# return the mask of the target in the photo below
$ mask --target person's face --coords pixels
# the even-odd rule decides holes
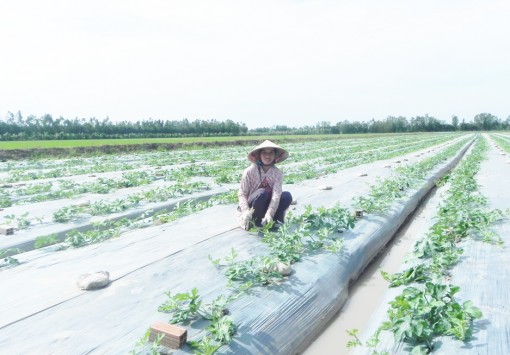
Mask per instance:
[[[271,148],[265,148],[261,150],[260,155],[261,160],[264,165],[269,165],[273,163],[275,159],[275,150]]]

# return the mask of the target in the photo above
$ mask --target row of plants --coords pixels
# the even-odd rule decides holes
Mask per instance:
[[[425,159],[417,163],[399,167],[395,169],[395,174],[383,180],[379,179],[376,184],[372,185],[368,196],[362,196],[355,198],[354,203],[355,207],[370,213],[377,212],[383,212],[396,200],[404,197],[409,189],[415,187],[420,184],[430,171],[439,164],[453,156],[464,146],[465,146],[470,138],[466,138],[448,147],[439,153],[431,157]]]
[[[32,169],[29,168],[30,164],[17,164],[18,168],[10,167],[7,178],[4,183],[32,180],[99,173],[130,170],[142,167],[156,167],[171,166],[176,164],[193,164],[197,162],[223,162],[227,160],[234,160],[244,161],[246,147],[232,147],[228,149],[214,149],[197,151],[193,156],[183,156],[182,151],[160,153],[156,159],[152,153],[152,159],[143,159],[144,154],[137,156],[130,155],[128,159],[124,158],[114,160],[110,157],[103,163],[99,158],[89,159],[83,159],[61,160],[61,163],[49,169],[42,162],[38,162]],[[318,157],[326,155],[333,156],[346,149],[353,147],[359,151],[360,142],[353,144],[340,144],[336,141],[315,142],[309,143],[311,149],[307,149],[307,155],[300,156],[299,152],[303,147],[303,143],[297,143],[289,144],[289,149],[297,153],[292,156],[297,162],[314,155]],[[413,138],[404,138],[396,142],[385,138],[365,139],[362,144],[367,144],[371,147],[381,147],[398,144],[413,144],[417,141],[430,142],[429,146],[440,140],[446,141],[453,136],[446,136],[425,137],[421,139]],[[327,153],[328,149],[334,151]]]
[[[178,185],[165,189],[159,188],[129,196],[125,199],[115,200],[110,202],[100,201],[91,204],[66,206],[53,213],[53,221],[63,223],[75,220],[86,215],[104,215],[123,211],[142,201],[149,202],[157,202],[164,201],[171,197],[175,197],[177,193],[189,193],[198,188],[199,190],[208,187],[195,182],[191,187],[186,188],[182,185]],[[130,229],[137,224],[123,218],[120,222],[108,222],[96,223],[93,229],[86,232],[73,231],[68,234],[66,243],[73,246],[85,245],[91,242],[98,242],[119,235],[121,228],[126,228],[126,222]],[[188,214],[207,208],[207,204],[202,204],[192,200],[180,204],[170,213],[160,212],[154,216],[161,223],[166,223]],[[425,160],[413,166],[409,166],[403,170],[420,171],[422,176],[427,170],[423,167],[433,168],[431,162],[437,163],[446,158],[443,154]],[[7,222],[11,225],[15,220],[19,229],[27,229],[32,223],[27,213],[20,217],[9,214]],[[55,237],[46,236],[36,238],[36,246],[43,246],[56,243]],[[447,149],[448,155],[460,148],[466,141],[462,141]],[[379,205],[391,203],[392,199],[384,198],[379,194]],[[372,193],[371,200],[378,195]],[[375,210],[366,208],[367,212],[372,212]],[[267,259],[262,262],[267,264]],[[327,233],[324,229],[321,233]],[[394,194],[393,198],[399,197]],[[305,235],[306,231],[301,231]],[[416,166],[421,167],[417,170]]]
[[[251,260],[238,261],[234,249],[230,256],[225,258],[223,264],[220,259],[216,265],[224,270],[229,283],[237,292],[227,296],[220,295],[221,302],[214,300],[212,304],[204,307],[197,290],[182,294],[175,298],[169,293],[169,301],[160,307],[162,311],[183,315],[181,306],[193,304],[192,309],[197,311],[186,313],[193,318],[199,316],[210,321],[206,335],[194,344],[198,352],[204,353],[213,352],[220,346],[229,342],[234,334],[235,326],[225,315],[226,305],[238,296],[242,292],[256,285],[262,285],[281,281],[281,273],[278,268],[280,262],[291,263],[299,261],[305,254],[323,250],[338,252],[343,249],[343,239],[338,237],[339,230],[352,228],[354,221],[353,217],[347,210],[337,206],[331,210],[325,209],[314,210],[308,205],[306,213],[297,218],[289,216],[289,224],[282,227],[275,232],[271,231],[269,225],[263,232],[263,240],[268,246],[270,253],[264,258],[255,258]],[[212,312],[212,308],[223,310],[221,312]],[[172,305],[178,304],[178,300],[181,308],[176,308]],[[214,304],[222,304],[222,307],[213,307]],[[112,233],[113,237],[120,233]],[[215,313],[219,316],[211,316]]]
[[[68,198],[75,198],[80,195],[89,193],[102,194],[107,194],[120,189],[148,185],[155,181],[160,177],[156,174],[145,171],[130,171],[123,173],[121,178],[106,178],[100,177],[93,181],[78,183],[74,181],[61,179],[54,182],[45,182],[21,187],[17,186],[12,192],[13,198],[8,202],[9,206],[33,203]]]
[[[139,202],[144,199],[147,201],[158,201],[165,200],[170,196],[167,194],[161,194],[152,190],[153,194],[146,194],[143,196],[131,196],[124,200],[105,202],[101,201],[90,205],[74,205],[65,207],[61,209],[54,214],[54,220],[58,222],[65,222],[74,220],[86,214],[93,215],[102,215],[122,211]],[[30,218],[25,214],[19,217],[12,215],[7,216],[11,219],[6,221],[10,224],[15,220],[18,225],[18,229],[27,229],[35,219],[42,223],[40,218]],[[176,210],[187,209],[189,214],[192,212],[195,204],[192,200],[190,203],[184,204]],[[159,217],[162,221],[172,219],[175,214],[173,214],[169,217],[163,214]],[[98,233],[97,231],[93,233],[104,235],[116,235],[116,231]],[[92,236],[84,239],[105,239],[105,237]],[[147,179],[147,175],[143,174],[137,177],[141,179]],[[97,230],[105,230],[104,226],[99,228],[94,228]],[[133,182],[133,179],[128,180]]]
[[[233,248],[229,255],[223,258],[215,259],[209,256],[212,263],[221,270],[223,270],[227,280],[227,286],[233,289],[230,301],[255,286],[264,286],[280,282],[292,264],[301,260],[305,254],[326,250],[332,252],[341,252],[343,248],[343,239],[338,236],[344,230],[353,228],[356,220],[350,211],[337,205],[329,210],[321,206],[315,210],[310,206],[306,206],[305,211],[301,216],[295,217],[289,214],[288,222],[273,232],[272,225],[267,225],[261,230],[262,240],[268,247],[268,253],[241,260],[238,260],[238,252]],[[167,293],[169,300],[157,310],[172,313],[171,323],[188,323],[196,319],[199,312],[189,311],[199,309],[198,292],[196,288],[188,292],[175,294]],[[234,333],[235,327],[230,318],[225,321],[230,325],[222,327],[223,332],[218,333],[211,330],[218,328],[221,317],[209,323],[206,334],[199,340],[191,343],[196,353],[205,354],[212,354],[223,345],[229,343]],[[137,352],[147,348],[158,349],[157,344],[148,345],[148,332],[137,345]],[[451,149],[457,152],[465,141]],[[220,294],[220,299],[229,299]]]
[[[429,230],[425,237],[416,243],[411,257],[408,261],[412,266],[400,272],[392,274],[382,271],[382,275],[389,283],[389,287],[408,286],[390,302],[386,321],[382,323],[375,333],[365,344],[371,354],[389,354],[389,352],[378,349],[382,330],[393,333],[396,344],[406,344],[411,354],[428,354],[434,350],[436,338],[443,336],[451,336],[459,340],[468,341],[472,333],[472,321],[482,317],[481,311],[468,300],[461,303],[456,297],[461,288],[450,283],[451,271],[459,261],[463,251],[460,242],[467,237],[499,245],[502,243],[501,238],[490,228],[492,224],[508,215],[508,211],[494,210],[488,208],[487,199],[479,193],[476,177],[481,162],[485,159],[488,145],[484,137],[479,137],[472,151],[446,179],[449,185],[444,199],[441,203],[436,217],[437,221]],[[357,329],[348,332],[353,338],[348,347],[363,345],[357,334]]]
[[[333,164],[331,163],[323,168],[322,172],[328,174],[336,172],[341,169],[345,169],[359,165],[379,160],[389,159],[392,158],[416,151],[416,150],[425,148],[429,147],[421,144],[415,147],[418,149],[404,148],[392,150],[382,148],[380,152],[369,152],[368,155],[361,154],[357,158],[338,162]]]
[[[301,260],[304,255],[322,250],[339,253],[344,247],[343,240],[340,235],[344,230],[352,229],[355,225],[356,219],[352,212],[338,204],[331,208],[320,207],[314,210],[311,205],[305,206],[305,212],[297,217],[288,212],[287,222],[274,230],[272,223],[261,229],[254,227],[250,231],[262,234],[262,241],[268,248],[267,255],[240,260],[237,259],[238,253],[232,248],[230,255],[222,259],[216,259],[210,258],[213,264],[224,271],[229,286],[238,289],[245,290],[251,287],[266,285],[277,282],[281,279],[281,273],[276,271]]]
[[[328,155],[314,161],[308,161],[300,166],[289,168],[284,168],[286,180],[287,183],[295,183],[309,179],[316,178],[324,175],[337,173],[338,171],[363,164],[365,164],[379,160],[387,159],[404,154],[412,152],[429,147],[431,143],[435,144],[444,143],[443,136],[438,140],[414,143],[396,147],[392,146],[383,146],[376,149],[371,149],[357,151],[346,154],[337,153],[330,156]]]
[[[345,141],[340,144],[324,146],[319,145],[304,147],[292,153],[292,157],[297,161],[308,160],[311,158],[322,160],[326,158],[332,159],[336,162],[335,158],[346,153],[347,155],[355,153],[364,152],[368,154],[386,149],[398,149],[410,147],[423,144],[429,146],[450,140],[454,137],[453,135],[443,136],[434,135],[436,136],[430,136],[414,137],[402,137],[396,141],[393,137],[382,137],[369,139],[359,140],[355,142],[351,141],[347,145]]]
[[[190,151],[180,150],[165,152],[134,154],[122,155],[114,157],[108,156],[90,158],[70,159],[61,159],[53,161],[49,159],[44,161],[36,161],[32,164],[30,161],[10,163],[6,163],[0,166],[0,171],[3,170],[7,172],[8,176],[0,181],[12,182],[52,178],[99,173],[119,171],[126,171],[141,168],[156,168],[172,166],[183,164],[193,164],[199,162],[220,162],[225,160],[238,159],[243,156],[246,148],[233,146],[228,148],[221,148],[205,149]]]
[[[142,202],[146,203],[157,202],[163,202],[173,198],[196,192],[211,189],[208,184],[201,182],[193,182],[189,183],[178,183],[164,187],[159,187],[132,194],[125,198],[118,199],[111,201],[102,200],[91,203],[79,204],[66,206],[53,213],[53,222],[63,223],[79,219],[89,215],[93,216],[104,215],[121,212],[140,204]]]
[[[266,231],[264,239],[272,252],[266,258],[260,262],[256,260],[251,264],[245,260],[239,261],[231,254],[231,260],[224,265],[217,266],[223,268],[232,285],[237,284],[236,290],[241,291],[257,285],[281,281],[281,274],[278,270],[278,264],[285,260],[289,262],[295,262],[299,260],[307,253],[322,249],[340,252],[343,246],[343,240],[334,235],[347,223],[354,218],[345,210],[338,206],[330,211],[326,209],[320,209],[313,211],[310,206],[301,218],[305,227],[296,227],[293,231],[281,229],[276,232]],[[225,317],[211,319],[206,336],[196,343],[196,349],[200,352],[212,351],[229,339],[225,334],[233,335],[232,328]],[[68,236],[67,244],[74,246],[84,245],[120,235],[123,231],[113,230],[112,231],[87,237],[81,237],[76,234]],[[190,298],[198,297],[192,293],[187,293]],[[300,225],[298,218],[292,225]],[[216,331],[217,327],[227,332]],[[231,300],[232,295],[224,298]],[[251,272],[255,269],[263,272]],[[39,245],[46,245],[39,240]],[[317,232],[311,233],[311,229]],[[288,222],[292,220],[291,215]],[[328,218],[328,214],[333,215]]]
[[[265,286],[282,282],[284,277],[290,274],[291,265],[301,260],[307,254],[323,251],[339,253],[343,250],[344,243],[339,233],[354,227],[356,219],[351,212],[337,204],[331,208],[320,207],[315,209],[307,205],[304,213],[299,216],[288,215],[287,222],[275,231],[273,223],[260,228],[252,228],[251,232],[261,235],[262,241],[268,248],[267,254],[239,260],[237,251],[232,247],[229,255],[216,259],[209,255],[209,259],[215,267],[224,272],[230,292],[226,295],[220,294],[209,304],[205,304],[197,288],[184,292],[174,294],[166,292],[167,300],[158,307],[158,311],[170,314],[169,322],[173,324],[189,325],[193,322],[193,327],[202,329],[199,340],[192,340],[188,342],[196,354],[213,354],[222,346],[230,343],[235,334],[236,327],[229,314],[228,305],[255,286]],[[156,354],[161,350],[159,346],[160,338],[151,343],[149,339],[150,329],[137,343],[131,354]]]
[[[316,169],[326,162],[329,167],[328,173],[334,173],[349,166],[353,166],[391,157],[397,154],[402,154],[403,145],[406,152],[421,149],[428,146],[432,143],[436,144],[439,138],[442,142],[445,137],[435,137],[432,139],[426,140],[418,144],[414,141],[398,142],[396,148],[389,149],[386,145],[381,146],[381,142],[368,142],[369,144],[360,145],[360,144],[338,147],[331,147],[327,149],[308,149],[306,154],[300,153],[304,147],[299,147],[298,153],[291,156],[294,163],[285,162],[282,168],[285,172],[286,178],[286,182],[290,184],[324,175],[323,168]],[[176,180],[199,176],[202,177],[213,177],[218,184],[229,183],[237,183],[240,179],[242,170],[246,165],[246,161],[242,153],[241,158],[224,161],[218,164],[195,164],[186,166],[182,168],[169,171],[164,179]],[[336,169],[332,169],[331,165],[333,161],[336,162],[341,162]],[[372,152],[373,150],[377,150],[379,154],[364,154],[368,151]],[[345,163],[345,161],[351,161],[351,164]]]
[[[4,184],[2,193],[0,193],[0,207],[8,207],[15,205],[67,198],[73,198],[86,193],[99,193],[104,194],[112,192],[120,188],[131,187],[149,184],[160,178],[169,181],[182,181],[194,177],[213,177],[215,182],[219,184],[238,182],[240,178],[240,172],[245,164],[244,158],[238,158],[243,154],[235,154],[236,158],[225,159],[228,151],[222,148],[221,154],[224,160],[218,160],[219,154],[208,154],[209,161],[199,164],[186,164],[168,169],[161,169],[161,165],[174,163],[164,156],[159,159],[154,159],[147,166],[155,166],[156,169],[139,171],[125,171],[121,179],[109,179],[100,177],[94,181],[78,183],[70,180],[59,179],[55,182],[51,181],[30,184],[25,186]],[[362,154],[356,153],[374,146],[374,141],[368,147],[352,145],[352,141],[350,146],[338,148],[330,148],[332,156],[328,155],[324,156],[324,149],[314,150],[322,153],[313,155],[314,148],[307,152],[307,159],[317,159],[317,157],[331,164],[333,159],[347,161],[342,166],[346,167],[388,157],[388,150],[385,150],[385,155],[374,156],[370,150]],[[297,170],[289,172],[288,184],[319,176],[319,172],[309,162]],[[41,163],[39,162],[37,171],[27,172],[26,169],[20,170],[28,176],[34,178],[36,173],[40,177],[54,177],[58,176],[56,168],[45,172]],[[71,174],[68,163],[58,169],[66,171],[64,175]],[[103,168],[98,172],[110,171],[114,165],[110,164]],[[75,173],[87,173],[82,164]],[[338,171],[340,167],[333,169],[329,166],[327,174]],[[98,173],[97,162],[92,165],[95,173]],[[130,163],[129,168],[133,169],[139,166]],[[350,152],[349,154],[339,153],[339,149]],[[127,163],[123,162],[121,167],[126,169]],[[351,158],[358,155],[366,159]],[[141,159],[139,163],[147,163]],[[72,161],[79,162],[76,158]],[[216,158],[217,162],[211,163]],[[423,142],[421,146],[428,144]]]
[[[510,153],[510,137],[506,135],[497,135],[493,134],[489,136],[497,143],[497,145],[500,147],[505,151],[508,153]]]
[[[125,199],[116,200],[109,202],[101,201],[88,205],[73,205],[64,207],[54,213],[53,217],[54,221],[62,223],[77,219],[87,214],[92,215],[103,215],[123,211],[132,206],[142,201],[152,202],[163,201],[175,196],[176,191],[183,193],[189,193],[194,190],[185,188],[180,191],[173,188],[164,190],[160,188],[147,191],[143,193],[132,195]],[[15,220],[18,225],[18,229],[25,229],[32,224],[32,220],[28,218],[28,212],[19,217],[12,215],[7,216],[8,217],[7,223],[10,224]],[[191,200],[190,203],[181,205],[183,207],[176,210],[187,209],[188,213],[192,213],[195,205]],[[169,217],[163,214],[159,217],[162,221],[166,219],[168,221],[175,213]],[[105,239],[102,237],[84,238],[87,239]],[[388,204],[390,199],[384,199]],[[104,230],[104,227],[94,229]],[[144,175],[139,178],[148,178]],[[115,235],[116,232],[111,232],[111,235]],[[106,234],[100,233],[96,231],[96,234]],[[448,150],[456,149],[453,147]]]
[[[193,182],[191,183],[177,183],[173,185],[164,187],[160,187],[132,194],[125,198],[109,201],[101,200],[91,203],[85,203],[72,205],[63,207],[53,213],[52,220],[58,223],[64,223],[91,216],[102,216],[125,211],[142,203],[163,202],[173,198],[196,192],[211,189],[208,184],[201,182]],[[40,225],[44,222],[42,217],[30,217],[29,212],[26,212],[19,216],[13,214],[5,215],[3,224],[14,226],[19,230],[27,229],[37,221]]]
[[[200,149],[196,147],[185,149],[181,149],[170,151],[149,151],[142,154],[138,151],[136,154],[130,153],[115,156],[107,155],[103,155],[92,157],[68,158],[69,159],[54,158],[50,156],[37,158],[36,159],[0,162],[0,172],[6,172],[47,169],[64,168],[71,169],[75,167],[82,168],[90,166],[120,164],[127,164],[138,166],[142,164],[153,167],[164,166],[170,166],[177,163],[194,163],[198,161],[205,161],[204,157],[209,161],[218,161],[226,159],[234,159],[247,150],[245,146],[234,146],[225,147],[208,147],[208,149]],[[358,145],[369,140],[366,138],[357,139],[352,138],[350,139],[340,139],[321,141],[306,141],[298,143],[289,143],[289,146],[303,146],[307,148],[307,151],[322,150],[336,146],[340,140],[344,146]],[[377,137],[379,138],[370,137],[371,140],[376,139],[382,143],[394,138]],[[416,135],[414,139],[420,139],[431,135]],[[405,136],[401,136],[403,140],[410,139]]]
[[[209,255],[210,261],[220,270],[224,272],[227,282],[227,287],[232,290],[229,296],[219,295],[220,299],[232,301],[256,286],[266,286],[282,282],[284,275],[289,275],[293,264],[300,261],[304,256],[323,251],[341,253],[344,247],[344,240],[339,236],[343,231],[351,229],[356,225],[356,219],[352,212],[338,204],[331,208],[320,207],[316,209],[309,205],[305,207],[305,212],[299,216],[294,216],[290,212],[287,218],[287,223],[275,230],[272,224],[266,225],[262,229],[254,228],[250,231],[262,235],[262,241],[267,247],[267,253],[239,260],[239,254],[233,247],[227,256],[216,259]],[[170,323],[181,323],[185,325],[203,318],[208,319],[195,310],[199,309],[198,291],[195,287],[192,291],[174,294],[167,292],[168,300],[157,310],[171,313]],[[228,344],[231,340],[235,331],[235,326],[230,318],[225,321],[230,325],[221,327],[224,332],[216,332],[211,330],[218,329],[221,317],[210,321],[205,333],[198,341],[194,341],[190,343],[197,354],[212,354],[223,345]],[[148,349],[154,350],[159,348],[157,342],[149,344],[148,333],[137,343],[137,348],[132,352],[137,354]],[[458,151],[467,141],[463,141],[450,148],[453,152]],[[447,154],[439,154],[438,162],[444,160],[446,156],[453,154],[449,150]]]
[[[56,234],[46,235],[35,237],[34,248],[37,249],[52,245],[59,244],[58,250],[64,250],[71,247],[75,248],[82,247],[87,245],[99,243],[112,238],[116,238],[121,236],[128,231],[171,222],[183,217],[200,211],[213,206],[223,204],[231,204],[237,202],[237,190],[231,190],[231,191],[213,196],[206,201],[189,200],[182,203],[178,203],[171,211],[161,210],[155,213],[150,209],[138,217],[132,218],[124,218],[114,221],[105,221],[93,223],[93,228],[87,231],[83,231],[73,230],[67,233],[63,241],[59,240]],[[23,251],[17,248],[9,248],[11,249],[0,250],[0,259],[4,259],[0,267],[14,266],[19,264],[18,260],[13,256]]]
[[[124,218],[116,222],[108,221],[95,224],[94,229],[86,232],[73,231],[68,233],[62,244],[57,240],[56,235],[41,236],[36,239],[35,246],[39,248],[59,243],[59,251],[72,247],[78,247],[101,242],[108,239],[119,237],[128,231],[156,224],[167,223],[182,217],[219,204],[231,204],[237,202],[237,190],[232,190],[229,192],[217,195],[206,201],[196,201],[190,200],[176,206],[171,212],[163,211],[151,215],[150,211],[135,219]],[[223,344],[230,343],[235,331],[235,326],[232,319],[228,315],[227,305],[241,294],[239,292],[228,296],[220,295],[209,304],[204,303],[196,288],[187,293],[172,295],[167,292],[168,300],[159,307],[159,311],[172,314],[173,323],[199,317],[209,322],[205,329],[207,333],[200,341],[190,343],[200,354],[212,354]],[[150,333],[148,331],[139,341],[130,354],[159,354],[161,337],[157,339],[147,348]],[[0,267],[19,265],[19,261],[15,257],[11,256],[14,250],[1,250],[0,258],[4,259]]]
[[[13,200],[4,195],[0,195],[0,207],[6,207],[17,204],[76,197],[81,194],[90,193],[108,193],[120,188],[137,186],[149,184],[157,179],[161,178],[167,181],[183,181],[193,177],[213,177],[218,184],[238,182],[240,178],[240,172],[246,163],[244,158],[234,161],[221,161],[215,164],[196,164],[186,165],[169,170],[165,169],[149,171],[124,172],[122,179],[107,179],[99,177],[96,181],[81,183],[60,179],[54,184],[50,182],[30,185],[26,187],[11,186],[14,196],[38,195]],[[402,148],[402,143],[395,149],[389,149],[385,146],[379,147],[375,141],[365,146],[351,146],[343,149],[350,153],[339,153],[338,148],[330,152],[333,156],[327,155],[315,160],[314,164],[306,161],[296,168],[285,168],[288,183],[294,183],[326,174],[330,174],[349,167],[374,161],[380,159],[385,159],[429,146],[431,142],[436,143],[439,138],[435,137],[426,141],[415,144]],[[326,162],[326,168],[318,168],[320,162]],[[372,147],[378,146],[377,155]],[[306,159],[310,160],[314,156],[309,154]],[[441,142],[446,137],[440,136]]]

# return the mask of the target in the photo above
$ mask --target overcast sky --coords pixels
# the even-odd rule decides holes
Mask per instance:
[[[510,1],[506,0],[348,1],[336,0],[205,0],[201,1],[187,0],[0,0],[0,118],[6,117],[8,111],[40,116],[46,113],[67,118],[109,118],[113,121],[155,119],[169,120],[194,119],[244,122],[250,128],[283,124],[295,127],[315,124],[321,121],[364,121],[402,115],[409,118],[425,114],[450,122],[452,114],[470,121],[478,113],[489,112],[504,120],[510,115]]]

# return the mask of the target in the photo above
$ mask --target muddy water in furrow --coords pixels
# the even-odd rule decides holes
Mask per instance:
[[[347,335],[347,330],[357,329],[362,333],[375,310],[381,305],[382,297],[388,287],[388,282],[381,277],[380,270],[392,273],[399,271],[406,255],[411,249],[417,239],[422,237],[428,230],[431,219],[435,216],[440,198],[440,194],[435,188],[424,200],[407,222],[399,231],[378,257],[372,262],[358,279],[351,285],[349,298],[341,310],[321,333],[317,339],[304,351],[302,355],[335,355],[348,354],[347,343],[352,338]]]

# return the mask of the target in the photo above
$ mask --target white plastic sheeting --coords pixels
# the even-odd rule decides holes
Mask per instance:
[[[234,186],[232,185],[225,185],[221,186],[214,186],[208,190],[193,193],[192,195],[186,195],[170,199],[163,202],[154,202],[142,203],[122,212],[110,214],[106,216],[86,216],[78,219],[63,223],[53,222],[48,222],[41,225],[37,225],[25,230],[18,230],[13,234],[0,239],[0,250],[11,248],[19,248],[24,251],[28,251],[34,249],[34,242],[37,236],[54,235],[57,240],[63,241],[69,232],[74,231],[84,232],[94,228],[93,223],[108,221],[114,222],[123,218],[127,218],[134,219],[139,217],[149,210],[156,212],[163,210],[171,211],[178,204],[193,199],[199,201],[209,199],[211,196],[227,192]],[[94,196],[89,195],[72,201],[67,199],[36,203],[29,206],[16,206],[9,209],[11,213],[26,211],[31,212],[31,216],[44,216],[48,219],[50,214],[65,206],[73,204],[78,205],[85,202],[95,202],[104,200],[104,195],[95,194]],[[112,195],[119,199],[129,195],[122,190],[122,194],[110,194],[110,200]],[[143,191],[139,187],[137,191]]]
[[[451,354],[455,353],[470,354],[510,354],[510,307],[508,302],[510,298],[510,221],[504,221],[494,225],[493,230],[498,233],[505,243],[502,247],[492,245],[478,241],[467,240],[461,244],[464,251],[461,263],[455,267],[452,273],[452,284],[460,286],[459,296],[463,301],[472,300],[473,304],[481,309],[483,316],[480,320],[475,320],[473,339],[465,343],[449,338],[440,339],[441,344],[433,353],[442,354]],[[510,208],[510,191],[508,184],[510,173],[510,167],[507,156],[503,156],[495,149],[491,149],[488,154],[488,159],[482,162],[477,178],[481,194],[488,198],[489,208],[505,210]]]
[[[231,248],[236,248],[241,258],[266,253],[266,248],[257,237],[240,230],[235,224],[235,206],[216,206],[184,218],[175,223],[131,232],[121,238],[78,249],[56,252],[48,249],[27,253],[25,264],[0,272],[1,315],[0,324],[0,348],[7,353],[59,353],[66,354],[97,353],[127,353],[154,321],[168,321],[169,315],[157,312],[157,307],[166,300],[165,291],[185,292],[196,286],[207,303],[218,295],[228,293],[225,276],[206,259],[209,254],[216,258],[229,254]],[[345,233],[346,251],[338,255],[324,253],[308,257],[294,265],[293,274],[280,285],[254,289],[252,294],[244,295],[228,307],[238,328],[232,344],[220,348],[220,353],[237,353],[292,354],[303,349],[327,323],[347,299],[349,282],[357,277],[391,237],[433,185],[460,157],[460,152],[454,160],[445,163],[431,174],[420,189],[413,192],[405,202],[396,203],[385,218],[371,214],[359,222],[353,231]],[[366,194],[375,176],[389,175],[390,171],[383,167],[389,162],[379,162],[365,166],[346,170],[326,178],[288,186],[298,201],[297,212],[302,212],[304,205],[330,206],[339,201],[345,206],[352,196]],[[75,284],[79,274],[100,270],[109,271],[112,284],[106,289],[86,292],[78,289]],[[188,328],[188,339],[194,339],[202,333],[196,323]],[[326,183],[333,186],[333,191],[319,191],[317,187]],[[359,178],[360,172],[368,172],[371,179]]]
[[[455,354],[510,354],[510,308],[507,302],[510,298],[510,255],[508,251],[510,243],[510,222],[506,220],[495,224],[492,229],[505,241],[502,247],[470,239],[463,240],[461,246],[464,251],[459,262],[451,272],[452,277],[450,283],[460,287],[460,292],[456,295],[459,303],[469,300],[483,312],[483,318],[473,321],[473,337],[465,342],[449,337],[441,337],[434,342],[434,354],[442,354],[446,355]],[[508,178],[510,174],[510,165],[507,157],[502,155],[493,147],[488,153],[488,158],[481,163],[480,169],[476,177],[480,187],[479,192],[488,199],[489,208],[505,210],[510,208],[510,191],[508,187]],[[360,337],[366,339],[372,336],[377,328],[385,319],[389,301],[393,300],[400,292],[401,288],[387,290],[386,295],[380,295],[384,300],[379,308],[373,315],[369,326]],[[384,331],[380,336],[381,340],[378,349],[388,351],[392,354],[405,354],[410,352],[409,347],[394,342],[393,334]],[[367,349],[360,349],[354,354],[365,354]]]

